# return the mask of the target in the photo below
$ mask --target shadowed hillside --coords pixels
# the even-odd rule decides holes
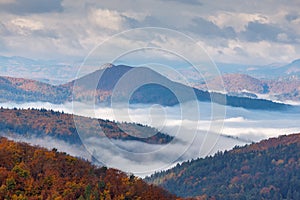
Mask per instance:
[[[129,101],[131,103],[158,104],[166,106],[171,106],[184,102],[194,100],[204,101],[208,102],[211,101],[222,105],[226,105],[236,107],[242,107],[248,109],[277,110],[283,110],[289,108],[288,105],[277,103],[271,101],[260,99],[255,99],[243,97],[229,96],[215,92],[209,92],[190,87],[180,83],[172,81],[153,70],[145,67],[130,67],[122,65],[117,66],[112,66],[108,68],[99,70],[62,86],[64,87],[75,88],[74,99],[80,101],[93,101],[94,93],[96,102],[110,102],[113,94],[114,100],[112,101],[117,102]],[[126,99],[126,94],[131,94],[130,98]],[[132,91],[133,88],[137,89]]]

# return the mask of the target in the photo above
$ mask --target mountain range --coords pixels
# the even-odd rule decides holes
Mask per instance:
[[[248,96],[252,98],[257,98],[261,96],[265,96],[271,99],[283,101],[289,100],[294,101],[300,101],[300,79],[294,77],[290,77],[285,79],[275,80],[271,80],[259,79],[243,74],[228,74],[209,80],[207,84],[201,83],[203,84],[195,84],[195,87],[202,89],[208,89],[206,85],[209,85],[211,90],[220,90],[224,89],[220,87],[223,81],[225,89],[228,93],[228,95],[237,96]]]
[[[31,80],[6,77],[1,77],[0,82],[0,100],[3,102],[9,101],[20,102],[38,101],[56,103],[62,103],[73,100],[78,101],[95,101],[98,103],[108,103],[112,100],[115,102],[129,102],[132,104],[140,103],[147,104],[158,104],[166,106],[172,106],[179,103],[193,100],[206,101],[212,101],[219,104],[250,109],[280,110],[288,108],[290,106],[262,99],[254,99],[246,97],[238,97],[226,95],[215,92],[210,92],[193,88],[171,80],[163,76],[154,70],[144,67],[131,67],[122,65],[118,65],[99,70],[75,80],[65,84],[56,86]]]
[[[249,75],[259,79],[278,80],[287,78],[291,77],[295,77],[299,78],[300,76],[300,59],[296,59],[289,63],[284,64],[278,63],[273,63],[266,65],[261,65],[257,64],[257,65],[242,64],[224,63],[216,63],[216,64],[222,75],[227,74],[237,73],[242,74]]]
[[[18,56],[13,56],[9,57],[0,55],[0,75],[4,75],[14,77],[25,77],[49,83],[56,85],[62,84],[70,81],[76,77],[76,72],[83,63],[86,66],[90,67],[96,64],[91,63],[84,63],[80,60],[72,62],[65,62],[50,60],[36,60],[24,57]],[[300,59],[297,59],[289,63],[273,63],[265,65],[259,64],[259,63],[255,65],[251,64],[247,64],[227,63],[216,62],[216,65],[221,74],[221,75],[228,74],[234,74],[236,73],[248,75],[259,79],[276,80],[285,79],[291,77],[300,77]],[[191,70],[186,68],[178,69],[178,70],[184,73],[186,77],[192,79],[198,77],[193,74]],[[193,81],[199,81],[198,79]]]
[[[291,134],[265,140],[242,147],[236,147],[229,151],[219,152],[214,155],[185,162],[169,170],[157,173],[145,179],[148,183],[153,183],[163,187],[173,193],[183,197],[195,197],[198,199],[300,199],[300,194],[299,190],[300,186],[300,134]]]
[[[274,100],[287,101],[285,100],[299,101],[299,88],[298,88],[300,80],[300,59],[290,62],[292,63],[284,64],[254,65],[239,64],[231,63],[216,63],[217,66],[224,80],[231,79],[236,79],[235,81],[231,81],[225,88],[231,96],[255,97],[255,94],[266,94],[264,95],[258,95],[259,98],[266,98]],[[4,56],[0,56],[0,76],[21,77],[36,80],[53,85],[62,85],[70,81],[76,77],[76,73],[82,61],[73,62],[69,63],[50,60],[37,60],[16,56],[8,57]],[[180,68],[176,69],[187,78],[196,88],[201,89],[207,88],[202,82],[195,77],[199,77],[196,71],[189,68]],[[248,81],[249,78],[258,79],[254,82],[259,81],[258,87],[264,86],[262,90],[251,84],[241,88],[242,84],[239,80]],[[212,80],[207,80],[213,86],[212,89],[221,87],[219,85],[215,87],[216,83],[219,83],[218,77]],[[172,80],[179,81],[176,77],[167,77]],[[249,93],[241,90],[247,90],[248,87],[252,88]],[[98,69],[98,67],[86,66],[89,68]]]

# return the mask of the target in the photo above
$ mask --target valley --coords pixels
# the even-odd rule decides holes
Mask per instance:
[[[0,200],[259,200],[300,200],[300,5],[299,0],[245,1],[164,0],[138,1],[134,0],[86,1],[56,0],[0,0]]]

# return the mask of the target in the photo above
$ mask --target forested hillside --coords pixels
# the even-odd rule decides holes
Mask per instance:
[[[208,84],[211,90],[217,90],[215,91],[223,90],[225,87],[226,92],[230,95],[238,95],[247,94],[253,97],[257,98],[256,94],[261,94],[266,95],[270,97],[275,100],[285,101],[287,100],[300,101],[300,87],[299,89],[300,81],[298,76],[289,76],[284,78],[274,79],[266,79],[268,80],[261,79],[257,79],[248,75],[242,74],[225,74],[221,76],[208,81],[208,83],[196,83],[194,87],[201,89],[208,89],[207,86]],[[224,88],[222,88],[222,83],[224,83]]]
[[[202,158],[179,164],[174,168],[161,173],[157,173],[145,179],[150,183],[159,185],[176,194],[183,197],[193,196],[202,199],[259,199],[289,199],[300,199],[300,134],[292,134],[294,135],[282,136],[266,140],[256,144],[252,144],[244,147],[237,147],[230,151],[220,152],[213,156]]]
[[[160,199],[164,200],[177,198],[175,196],[156,186],[148,185],[142,180],[132,175],[130,176],[122,172],[115,169],[109,169],[105,167],[98,168],[83,160],[58,152],[54,148],[51,152],[43,148],[30,146],[24,143],[18,143],[10,141],[5,138],[0,138],[0,199],[28,199],[32,200],[43,199],[87,200],[100,199],[113,199],[117,200],[126,199],[151,199],[155,200]]]
[[[19,78],[5,77],[0,77],[0,102],[14,101],[15,102],[36,102],[34,101],[51,102],[57,104],[62,103],[70,99],[72,91],[69,88],[60,86],[55,86],[37,81],[32,80],[28,79]]]
[[[74,116],[70,114],[65,114],[53,111],[52,110],[48,111],[44,109],[39,110],[35,109],[8,109],[0,108],[0,132],[7,134],[15,134],[28,137],[33,136],[40,137],[49,136],[60,139],[72,144],[81,144],[80,138],[77,132],[77,128],[84,130],[84,134],[88,136],[105,137],[112,139],[127,140],[134,140],[154,144],[165,144],[171,141],[173,137],[162,133],[151,127],[140,125],[142,124],[124,123],[119,123],[106,120],[89,118],[76,116],[77,126],[79,127],[75,127]]]

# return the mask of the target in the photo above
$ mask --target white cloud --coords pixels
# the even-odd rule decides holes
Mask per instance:
[[[39,21],[35,20],[28,19],[24,18],[19,18],[11,20],[11,24],[17,27],[18,28],[20,29],[18,30],[25,31],[34,31],[43,29],[44,27],[43,23]]]
[[[208,19],[209,19],[220,27],[222,28],[231,26],[232,27],[238,32],[244,31],[245,30],[245,26],[250,22],[259,21],[257,22],[264,23],[269,23],[269,19],[267,16],[257,13],[247,13],[229,12],[222,12],[217,14],[209,16]]]
[[[125,20],[123,16],[119,13],[116,11],[105,9],[95,9],[91,11],[90,16],[90,20],[100,27],[106,29],[110,29],[116,31],[121,30],[124,26]]]
[[[34,7],[34,13],[26,14],[18,13],[16,9],[14,12],[0,12],[1,23],[5,25],[11,34],[1,35],[1,41],[6,48],[2,50],[7,55],[17,55],[40,59],[47,58],[68,61],[73,59],[84,58],[86,54],[98,44],[113,34],[136,27],[149,26],[156,26],[172,28],[189,35],[196,39],[203,40],[203,44],[211,49],[213,59],[218,61],[243,62],[254,62],[257,58],[257,54],[247,54],[247,58],[239,52],[235,52],[239,49],[230,48],[226,49],[223,43],[233,43],[229,40],[243,40],[238,33],[246,30],[248,22],[259,22],[260,24],[269,25],[284,31],[277,36],[277,43],[270,44],[276,46],[284,43],[289,46],[282,46],[282,49],[288,47],[288,52],[281,56],[269,54],[273,58],[268,58],[277,62],[289,62],[300,57],[299,34],[300,36],[299,21],[299,17],[289,21],[286,20],[286,15],[291,14],[296,15],[299,3],[292,1],[288,4],[276,1],[271,5],[268,3],[256,1],[245,4],[240,4],[233,1],[212,3],[206,2],[201,5],[197,6],[182,3],[156,0],[155,3],[145,2],[138,2],[131,0],[125,5],[119,0],[115,0],[101,3],[91,0],[84,2],[76,2],[65,0],[61,4],[57,4],[59,12],[53,12],[39,13],[38,8]],[[193,23],[193,19],[200,17],[215,24],[206,23],[212,26],[216,25],[220,30],[224,29],[224,33],[216,34],[209,36],[212,38],[206,38],[197,31],[207,28]],[[167,40],[170,46],[175,45],[179,46],[180,41],[175,41]],[[11,0],[1,0],[0,3],[5,4],[11,2]],[[56,36],[54,38],[49,37],[49,30]],[[128,40],[127,42],[123,41],[125,45],[130,44],[133,40]],[[223,52],[227,56],[218,55],[217,52]],[[10,9],[13,9],[13,3],[10,3]],[[37,44],[41,47],[37,48],[33,44]],[[257,46],[264,46],[262,43]],[[191,28],[192,24],[196,27]],[[180,20],[177,19],[180,14]],[[256,64],[260,64],[258,60]],[[228,35],[230,32],[230,39]]]
[[[282,62],[287,63],[294,59],[298,57],[298,51],[293,44],[289,44],[283,43],[279,43],[267,41],[251,42],[236,40],[229,40],[225,42],[228,44],[223,46],[210,45],[202,41],[197,42],[203,46],[204,46],[210,56],[217,61],[221,60],[224,62],[233,63],[254,64],[258,64],[262,65],[266,64]],[[251,59],[248,58],[251,57]]]

